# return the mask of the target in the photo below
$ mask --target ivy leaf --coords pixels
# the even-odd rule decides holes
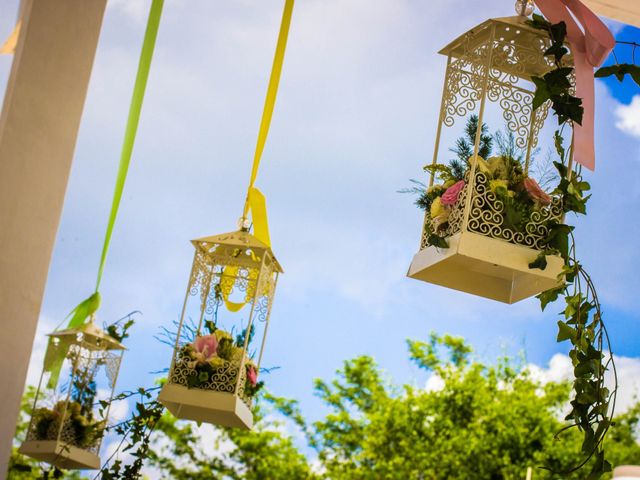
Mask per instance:
[[[615,76],[619,82],[623,81],[625,76],[628,75],[632,78],[634,82],[640,86],[640,66],[638,65],[623,63],[625,64],[619,64],[603,67],[597,70],[594,75],[595,77],[602,78],[611,76]]]
[[[558,118],[559,125],[569,120],[581,125],[584,112],[581,99],[567,93],[557,95],[553,95],[551,99],[553,103],[552,107]]]
[[[571,87],[571,83],[568,77],[573,71],[573,67],[563,67],[561,68],[557,68],[547,73],[543,77],[543,79],[547,85],[550,91],[555,94],[560,94],[562,93]]]
[[[612,467],[610,463],[606,460],[604,454],[604,450],[599,450],[595,456],[595,461],[593,465],[592,469],[589,475],[586,480],[597,480],[601,478],[603,474],[612,471]]]
[[[563,145],[564,139],[557,129],[554,134],[554,143],[556,151],[561,159],[564,160],[565,156],[565,149]],[[559,162],[554,162],[554,164],[559,171],[561,178],[566,176],[566,170],[567,170],[565,165]]]
[[[538,268],[541,270],[545,270],[547,266],[547,259],[546,261],[547,251],[543,251],[538,254],[538,255],[535,260],[528,265],[530,269]]]
[[[430,234],[428,238],[427,239],[427,243],[432,246],[434,246],[438,248],[449,248],[449,245],[445,238],[439,236],[435,234]]]
[[[524,21],[526,24],[534,28],[544,30],[549,30],[552,24],[548,21],[541,15],[534,13],[531,20]]]
[[[573,328],[566,323],[562,321],[557,321],[559,331],[557,337],[557,342],[562,342],[568,340],[575,340],[577,333],[576,329]]]
[[[537,295],[537,297],[540,301],[541,305],[541,310],[544,311],[547,305],[556,301],[561,293],[565,290],[565,286],[559,287],[547,290]]]
[[[536,88],[532,104],[533,109],[536,110],[547,101],[551,99],[551,93],[546,82],[543,78],[539,77],[532,77],[532,81],[535,83]]]
[[[564,260],[568,259],[569,252],[569,234],[573,231],[574,227],[563,224],[554,224],[549,227],[550,233],[549,232],[548,243],[549,247],[557,250]]]

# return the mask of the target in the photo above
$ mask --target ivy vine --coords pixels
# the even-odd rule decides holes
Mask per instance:
[[[617,391],[617,376],[609,337],[604,323],[601,305],[592,279],[577,258],[575,239],[573,233],[574,227],[560,222],[551,224],[546,242],[548,247],[530,264],[530,268],[547,268],[547,255],[559,255],[565,261],[560,277],[564,282],[558,287],[538,294],[542,310],[562,296],[565,302],[565,307],[558,322],[557,342],[570,342],[571,348],[569,354],[574,368],[573,395],[570,412],[565,419],[571,423],[556,435],[560,435],[566,430],[577,427],[583,434],[580,461],[569,472],[555,472],[566,474],[580,469],[593,459],[587,480],[595,480],[613,469],[605,457],[604,439],[612,423]],[[570,123],[581,123],[584,110],[581,99],[574,96],[572,87],[573,67],[562,61],[569,52],[565,45],[566,29],[564,22],[552,24],[539,15],[534,15],[528,25],[548,32],[551,44],[545,54],[553,57],[555,68],[543,76],[532,79],[536,86],[534,109],[550,100],[553,112],[557,116],[560,129],[555,134],[555,146],[559,159],[554,164],[560,177],[560,182],[553,194],[561,197],[564,213],[586,214],[586,205],[591,195],[586,194],[590,189],[590,184],[582,179],[581,168],[571,169],[569,159],[572,153],[564,148],[563,127]],[[614,388],[610,391],[605,385],[605,372],[610,369],[614,374]]]
[[[136,390],[124,392],[116,396],[113,400],[126,400],[133,397],[137,397],[134,410],[128,419],[106,429],[120,436],[120,442],[112,455],[106,460],[101,469],[94,479],[111,480],[127,480],[140,478],[141,470],[148,455],[152,435],[164,411],[164,407],[157,399],[155,392],[162,387],[158,386],[147,389],[141,387]],[[125,464],[115,456],[121,452],[127,452],[134,458],[131,463]],[[110,402],[101,402],[101,409],[107,409]]]

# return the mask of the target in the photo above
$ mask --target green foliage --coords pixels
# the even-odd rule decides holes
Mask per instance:
[[[435,479],[466,480],[474,478],[515,480],[523,478],[528,467],[535,468],[535,480],[582,480],[587,476],[579,471],[560,476],[536,467],[547,466],[556,471],[569,471],[583,442],[582,436],[574,429],[566,431],[560,443],[552,436],[563,424],[560,413],[567,401],[571,386],[565,382],[541,384],[518,359],[503,358],[492,364],[472,358],[472,348],[459,337],[431,334],[427,341],[408,340],[409,358],[420,368],[440,379],[441,388],[429,389],[413,384],[396,384],[379,368],[371,357],[361,356],[345,362],[333,380],[315,380],[315,392],[328,410],[312,423],[307,420],[296,402],[265,393],[256,398],[254,430],[215,428],[207,443],[196,423],[177,420],[165,411],[155,398],[155,388],[125,392],[117,398],[135,400],[135,409],[128,420],[112,427],[121,439],[120,451],[130,452],[134,458],[129,464],[111,457],[99,475],[104,480],[133,480],[142,478],[143,465],[159,470],[164,480],[258,480],[267,479],[320,480]],[[640,463],[640,446],[637,442],[640,408],[639,403],[616,419],[607,438],[607,458],[615,464]],[[45,478],[30,460],[12,457],[10,479],[29,480],[52,478],[79,479],[81,475],[71,472],[47,472]],[[601,454],[589,461],[589,467],[602,466],[604,458]],[[16,431],[25,434],[27,418],[25,414]],[[307,458],[300,450],[309,447],[318,459]],[[23,401],[26,413],[33,395],[32,389]],[[23,472],[30,464],[34,465],[34,472]],[[276,417],[276,412],[284,416],[286,423]]]
[[[55,440],[61,427],[68,430],[71,444],[77,447],[86,449],[93,445],[101,438],[104,426],[103,422],[94,420],[91,412],[87,414],[80,403],[73,401],[68,402],[64,401],[58,401],[52,409],[46,408],[39,408],[33,412],[33,419],[36,438],[40,440]]]
[[[599,68],[595,73],[595,77],[604,78],[604,77],[615,76],[619,82],[623,81],[626,75],[629,75],[638,86],[640,86],[640,66],[633,64],[623,63]]]
[[[118,342],[122,343],[124,339],[129,338],[129,331],[131,327],[135,324],[135,320],[131,317],[136,313],[140,312],[135,311],[130,313],[126,316],[111,324],[105,327],[106,333]]]
[[[297,425],[317,454],[325,477],[334,480],[369,479],[519,479],[524,478],[527,467],[536,468],[535,479],[557,479],[557,474],[536,467],[547,465],[558,471],[570,470],[582,442],[580,434],[573,430],[566,433],[562,442],[555,441],[553,434],[563,426],[559,413],[568,398],[570,386],[565,382],[541,384],[516,360],[505,358],[492,365],[470,359],[471,349],[461,338],[431,334],[429,341],[408,340],[410,358],[415,364],[441,378],[442,388],[429,390],[409,384],[395,385],[379,369],[371,357],[363,356],[346,362],[333,381],[316,380],[316,394],[330,410],[322,419],[308,425],[295,402],[279,400],[273,404]],[[614,426],[607,447],[618,464],[633,461],[640,456],[640,447],[636,441],[639,407],[635,407]],[[561,476],[566,480],[583,480],[586,476],[579,471]],[[592,459],[590,465],[596,465],[598,459]]]
[[[35,387],[28,386],[23,396],[21,403],[19,416],[16,428],[12,450],[8,468],[8,479],[13,480],[37,480],[59,478],[64,478],[67,480],[77,480],[81,479],[81,475],[77,472],[64,472],[58,469],[52,468],[42,468],[40,463],[20,454],[18,450],[19,445],[25,440],[29,425],[29,421],[36,391]]]
[[[455,147],[449,150],[456,154],[457,158],[451,161],[449,165],[454,172],[458,171],[460,175],[455,180],[461,180],[467,167],[469,159],[473,155],[477,132],[479,119],[477,114],[471,114],[467,120],[464,131],[464,135],[456,140]],[[483,123],[481,128],[478,155],[486,160],[491,154],[493,142],[493,138],[490,133],[487,125]]]
[[[538,295],[543,310],[562,295],[566,305],[558,324],[557,342],[570,342],[572,347],[569,353],[574,367],[573,397],[570,403],[572,408],[565,420],[572,422],[568,428],[574,428],[582,432],[581,459],[570,471],[576,470],[591,461],[591,470],[587,478],[595,480],[611,470],[611,464],[605,457],[603,440],[611,426],[617,386],[611,391],[605,387],[605,372],[609,369],[616,370],[612,355],[604,356],[604,345],[610,351],[609,340],[602,318],[602,312],[595,287],[589,275],[577,259],[572,226],[557,223],[551,226],[546,242],[549,248],[541,253],[536,260],[530,264],[530,268],[546,268],[546,255],[559,254],[565,262],[561,275],[564,284]],[[567,165],[567,155],[560,132],[555,132],[555,145],[560,161],[554,162],[560,176],[560,182],[553,194],[561,196],[564,213],[585,214],[589,196],[584,193],[590,189],[589,183],[582,180],[580,171],[570,171]]]
[[[425,166],[423,170],[445,184],[452,184],[463,179],[469,166],[469,159],[473,154],[478,123],[478,118],[477,114],[471,114],[465,125],[464,135],[456,140],[455,147],[449,150],[456,154],[457,158],[450,160],[448,165],[442,164],[434,164]],[[409,179],[413,183],[411,187],[399,190],[399,193],[409,193],[417,196],[415,203],[421,210],[428,211],[434,199],[441,195],[445,191],[439,184],[429,188],[423,183],[414,179]],[[490,133],[487,124],[482,124],[479,149],[479,156],[486,159],[491,153],[494,139]],[[434,238],[432,245],[443,246],[443,241]]]
[[[178,480],[242,479],[251,480],[274,479],[311,480],[315,478],[305,456],[298,451],[291,437],[281,433],[282,425],[277,421],[265,418],[267,412],[258,407],[254,411],[254,417],[258,424],[256,429],[251,432],[239,429],[216,429],[213,444],[202,443],[201,433],[193,422],[179,421],[167,413],[161,416],[154,432],[154,448],[148,452],[148,464],[163,472],[163,477]],[[274,402],[285,401],[271,397]]]
[[[131,480],[141,478],[141,470],[152,451],[151,444],[152,435],[155,430],[164,411],[164,407],[158,402],[154,392],[160,387],[155,387],[150,389],[140,388],[134,391],[124,392],[116,396],[114,400],[121,401],[136,398],[135,408],[128,419],[115,425],[108,427],[109,431],[116,434],[120,437],[120,442],[115,452],[104,463],[100,473],[102,480]],[[134,460],[127,464],[118,459],[113,460],[118,452],[128,452]],[[101,406],[105,408],[106,404]]]
[[[540,15],[534,14],[532,20],[526,21],[530,26],[548,32],[551,43],[550,47],[545,51],[545,55],[553,57],[556,68],[550,71],[541,77],[532,77],[536,89],[533,101],[533,108],[536,109],[546,102],[551,101],[553,110],[558,119],[558,125],[562,124],[569,120],[581,125],[584,111],[582,100],[571,93],[572,87],[570,79],[574,71],[573,67],[564,66],[563,57],[569,53],[568,49],[564,46],[566,37],[566,24],[562,22],[553,25]]]

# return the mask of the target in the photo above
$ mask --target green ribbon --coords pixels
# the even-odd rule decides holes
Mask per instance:
[[[97,311],[100,305],[100,298],[99,289],[114,227],[122,196],[134,145],[152,59],[156,41],[164,0],[153,0],[148,19],[133,92],[125,133],[110,213],[101,254],[96,283],[95,292],[88,298],[75,307],[67,317],[71,317],[67,328],[75,328],[80,326]]]

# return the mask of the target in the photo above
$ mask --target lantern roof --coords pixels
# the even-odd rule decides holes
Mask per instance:
[[[554,67],[551,59],[546,59],[543,55],[550,42],[546,32],[527,25],[528,17],[520,16],[513,16],[489,19],[472,28],[459,36],[439,51],[440,54],[456,58],[473,57],[478,46],[487,44],[493,35],[494,43],[491,48],[504,49],[518,63],[523,63],[518,69],[508,61],[499,66],[495,64],[491,66],[529,80],[533,76],[542,76]],[[573,58],[569,53],[564,60],[568,64],[573,64]],[[539,61],[530,55],[539,48]]]
[[[282,274],[283,270],[269,246],[260,240],[246,230],[238,230],[236,231],[203,237],[192,240],[192,244],[197,248],[209,250],[209,246],[218,245],[223,245],[236,246],[240,248],[252,250],[257,253],[266,253],[273,261],[275,265],[275,270]]]
[[[92,349],[101,350],[126,350],[126,348],[118,341],[101,329],[92,321],[77,327],[69,328],[51,333],[48,336],[52,338],[59,338],[71,343],[77,339],[77,343],[82,343]],[[81,340],[77,338],[81,333]]]
[[[505,37],[502,31],[500,33],[507,41],[516,40],[524,31],[546,38],[546,35],[541,31],[530,26],[525,23],[529,18],[521,16],[512,16],[510,17],[502,17],[489,19],[472,28],[459,36],[439,51],[440,54],[447,55],[460,56],[464,51],[464,42],[468,36],[476,37],[483,39],[488,38],[490,34],[490,27],[496,23],[504,28]],[[510,28],[515,26],[515,29]]]

